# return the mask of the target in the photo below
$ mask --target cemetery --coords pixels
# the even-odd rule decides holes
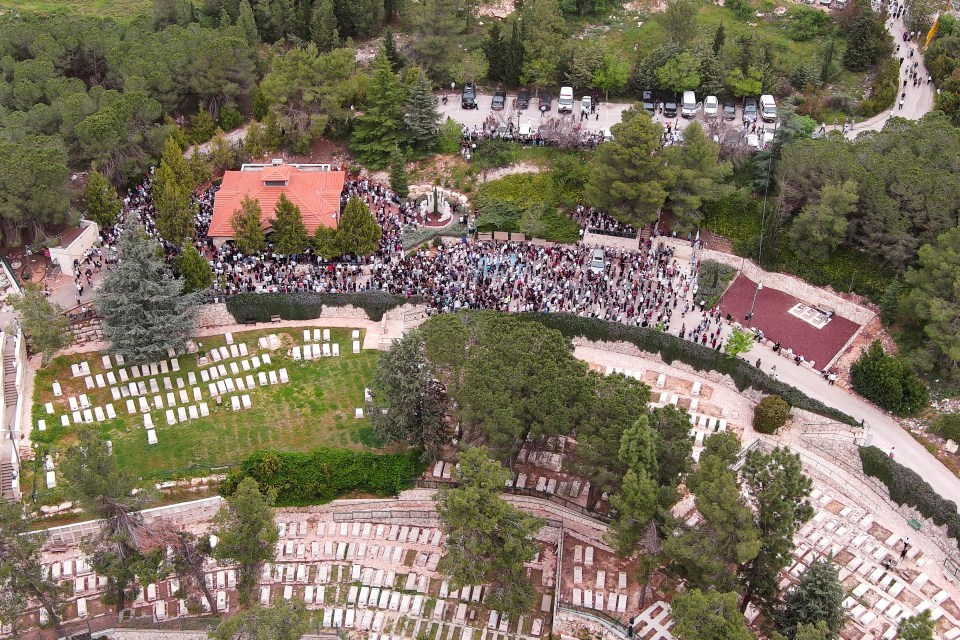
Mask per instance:
[[[189,353],[138,366],[106,354],[88,354],[60,357],[38,372],[34,392],[34,441],[40,443],[49,459],[56,459],[60,445],[72,443],[72,431],[81,424],[97,424],[111,444],[120,465],[152,479],[204,475],[203,470],[226,469],[259,448],[308,451],[319,444],[362,449],[370,444],[366,421],[355,417],[376,364],[377,354],[352,348],[361,341],[361,330],[318,328],[314,330],[255,331],[197,338]],[[48,489],[55,488],[55,468],[46,472]]]

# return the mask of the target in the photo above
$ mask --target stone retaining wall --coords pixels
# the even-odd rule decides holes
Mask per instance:
[[[591,247],[604,247],[622,251],[637,251],[639,247],[639,233],[637,238],[626,238],[593,233],[585,230],[582,241],[585,245]]]
[[[105,636],[114,640],[208,640],[209,636],[203,631],[150,630],[138,629],[114,629],[107,632]]]

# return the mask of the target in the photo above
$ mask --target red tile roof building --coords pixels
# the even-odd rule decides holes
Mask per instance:
[[[340,200],[346,177],[345,171],[329,171],[329,165],[312,165],[284,164],[280,160],[268,165],[243,165],[239,171],[227,171],[215,196],[213,213],[208,235],[218,242],[222,242],[233,237],[233,229],[229,220],[240,207],[243,199],[248,196],[258,201],[262,210],[261,225],[266,232],[270,230],[270,220],[275,217],[275,209],[281,194],[285,194],[288,199],[300,209],[307,231],[312,236],[319,226],[337,228],[340,211]]]

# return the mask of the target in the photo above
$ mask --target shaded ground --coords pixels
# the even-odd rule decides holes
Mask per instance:
[[[859,327],[856,323],[836,315],[821,330],[788,313],[789,309],[801,301],[783,292],[768,287],[760,289],[757,298],[753,317],[749,324],[762,330],[769,339],[782,342],[784,348],[792,348],[795,353],[824,366],[839,352]],[[758,284],[740,274],[734,281],[721,299],[720,305],[724,314],[729,313],[738,321],[743,322],[745,317],[750,311]]]

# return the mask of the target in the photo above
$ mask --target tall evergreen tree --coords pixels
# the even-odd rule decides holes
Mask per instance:
[[[725,43],[725,29],[722,21],[716,30],[712,47],[714,55],[718,57]]]
[[[513,507],[499,495],[509,475],[501,465],[489,459],[489,451],[483,447],[463,451],[456,473],[457,487],[442,487],[435,498],[442,529],[447,537],[447,553],[441,561],[441,570],[450,577],[457,588],[468,585],[490,584],[485,603],[491,608],[511,614],[519,614],[529,610],[535,593],[526,574],[524,563],[528,562],[537,554],[537,544],[531,539],[543,525],[542,519],[531,516]]]
[[[317,0],[313,8],[310,23],[310,35],[319,52],[324,53],[332,50],[339,46],[339,28],[335,11],[334,0]]]
[[[310,623],[303,601],[291,602],[283,599],[271,606],[265,607],[258,605],[223,620],[209,636],[214,640],[298,640],[310,630]]]
[[[121,209],[121,202],[116,190],[101,172],[94,170],[88,176],[84,191],[84,199],[88,216],[102,228],[112,225],[115,221]]]
[[[747,627],[744,618],[736,609],[737,596],[735,592],[722,593],[715,591],[703,592],[699,589],[693,589],[677,595],[674,600],[672,614],[676,624],[674,631],[685,640],[753,640],[754,636]]]
[[[409,192],[409,177],[406,168],[406,160],[400,149],[395,149],[391,157],[389,181],[390,181],[390,187],[400,198],[406,198]]]
[[[372,37],[383,23],[384,15],[384,0],[334,0],[336,16],[341,38],[351,37],[356,38],[365,38]]]
[[[278,40],[287,36],[295,30],[296,12],[293,0],[271,0],[269,7],[270,7],[269,21],[274,40]]]
[[[844,67],[852,71],[863,71],[868,69],[881,59],[890,48],[889,37],[884,27],[867,2],[861,2],[860,14],[850,29],[846,48],[842,60]]]
[[[377,436],[386,443],[398,442],[422,448],[427,459],[435,459],[448,439],[448,431],[444,421],[446,410],[446,398],[444,390],[436,381],[437,375],[432,364],[426,358],[424,352],[425,346],[422,334],[416,330],[406,333],[403,338],[395,341],[387,351],[381,353],[371,388],[371,400],[368,406],[371,424]]]
[[[370,169],[378,170],[385,167],[393,150],[404,143],[404,108],[406,91],[400,80],[394,73],[382,46],[373,62],[373,76],[367,92],[368,102],[362,115],[357,117],[350,145],[360,162]]]
[[[781,570],[790,563],[795,531],[814,514],[808,498],[813,483],[803,472],[799,456],[779,447],[769,453],[758,450],[749,452],[742,474],[756,507],[756,522],[760,532],[760,549],[755,558],[741,567],[741,577],[744,583],[744,594],[741,604],[741,612],[753,601],[757,601],[762,611],[772,617],[779,600],[779,577]]]
[[[119,262],[109,270],[97,293],[95,304],[98,313],[103,319],[103,335],[111,344],[111,351],[135,363],[166,355],[167,349],[183,350],[194,327],[195,296],[183,293],[183,282],[174,278],[162,259],[162,251],[157,242],[149,237],[140,227],[122,230],[118,246]]]
[[[345,206],[340,218],[336,233],[335,242],[340,255],[351,255],[360,256],[367,255],[375,251],[382,234],[382,230],[366,204],[358,198],[352,197]]]
[[[524,4],[523,17],[525,31],[524,50],[524,58],[520,76],[523,83],[532,83],[538,86],[553,84],[558,77],[565,30],[565,23],[557,0],[530,0]]]
[[[416,81],[411,88],[409,96],[406,102],[406,109],[404,120],[407,130],[407,138],[411,147],[420,151],[429,151],[436,146],[441,115],[437,107],[438,102],[437,97],[433,94],[431,85],[425,73],[421,70],[418,75]]]
[[[406,61],[396,45],[395,34],[391,28],[387,27],[383,36],[383,48],[386,56],[390,63],[392,69],[396,74],[405,66]]]
[[[524,39],[526,28],[525,24],[522,20],[514,19],[512,25],[510,39],[505,51],[503,66],[503,81],[509,85],[515,86],[521,84],[521,72],[525,61]]]
[[[219,537],[219,543],[214,549],[214,556],[218,559],[233,561],[237,566],[237,588],[241,605],[246,606],[251,602],[254,589],[264,563],[275,558],[275,545],[279,537],[274,521],[274,512],[271,505],[275,497],[272,493],[262,494],[254,478],[247,477],[240,482],[234,493],[226,498],[226,504],[214,518],[214,533]]]
[[[177,273],[183,282],[183,289],[185,293],[202,292],[209,288],[213,281],[213,272],[210,265],[193,245],[192,243],[186,243],[181,253],[175,260],[175,266]]]
[[[261,221],[262,211],[258,201],[246,196],[243,200],[239,209],[232,215],[230,221],[234,234],[234,241],[241,252],[250,255],[255,254],[264,249],[266,244]]]
[[[250,4],[249,0],[241,0],[239,8],[239,15],[237,19],[237,25],[240,26],[249,45],[255,45],[259,43],[259,34],[254,13]]]
[[[825,623],[831,637],[836,637],[843,623],[844,613],[842,604],[846,594],[844,587],[840,583],[838,570],[831,558],[815,562],[804,572],[798,585],[789,591],[784,599],[784,605],[777,618],[777,625],[787,638],[794,639],[801,625]]]
[[[276,207],[274,219],[270,220],[272,228],[272,240],[277,252],[284,255],[292,255],[301,254],[309,245],[309,236],[300,209],[287,198],[285,194],[281,194]]]
[[[483,51],[488,64],[488,78],[493,81],[500,82],[504,81],[506,66],[506,44],[503,37],[500,21],[493,21],[489,27],[487,37],[483,44]]]
[[[155,173],[152,192],[152,201],[156,214],[156,226],[163,239],[173,244],[180,245],[188,238],[192,236],[194,231],[194,217],[191,205],[189,189],[177,180],[170,166],[163,162]]]

